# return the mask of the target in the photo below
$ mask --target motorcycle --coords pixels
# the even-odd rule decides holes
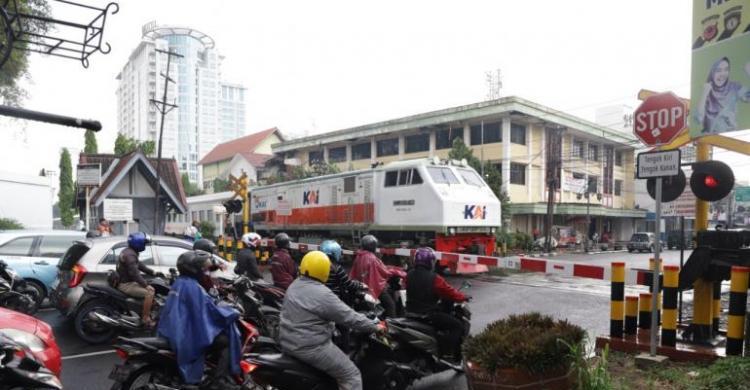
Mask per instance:
[[[118,355],[123,359],[123,363],[115,365],[109,375],[109,379],[115,381],[110,390],[144,390],[148,389],[161,390],[181,390],[191,388],[183,383],[178,367],[175,353],[171,350],[168,340],[160,337],[138,338],[129,338],[119,337],[117,342],[114,346]],[[261,333],[250,323],[241,319],[238,324],[241,335],[243,356],[251,351],[259,341]],[[243,361],[240,365],[243,375],[233,378],[239,387],[243,389],[252,388],[247,380],[247,375],[251,368],[249,364]],[[212,359],[206,359],[204,378],[202,385],[207,385],[210,380],[208,374],[216,366]],[[271,339],[268,343],[275,344]],[[241,308],[234,306],[241,312]]]
[[[39,291],[31,286],[13,270],[6,265],[5,261],[0,260],[0,306],[26,314],[31,315],[35,314],[39,307]]]
[[[397,317],[401,317],[405,314],[406,304],[406,289],[404,285],[404,282],[406,278],[406,273],[402,267],[388,265],[387,268],[396,274],[388,278],[388,286],[392,297],[396,305],[396,309]]]
[[[74,322],[76,334],[83,340],[91,344],[101,344],[113,339],[116,334],[123,332],[130,333],[147,330],[147,328],[141,319],[141,313],[144,301],[130,297],[119,290],[108,285],[100,285],[88,284],[83,287],[85,295],[80,299]],[[170,290],[170,282],[161,277],[155,277],[148,282],[155,290],[154,300],[151,317],[154,321],[158,321],[158,313],[165,302]]]
[[[255,287],[255,283],[243,275],[232,281],[231,285],[223,287],[224,292],[226,296],[225,300],[235,303],[242,308],[243,318],[253,323],[259,331],[261,336],[268,337],[275,340],[278,335],[278,330],[280,319],[280,313],[279,309],[274,307],[265,305],[262,297],[257,291]]]
[[[26,350],[9,338],[0,335],[0,390],[58,390],[63,388],[62,384],[58,378],[42,364],[32,358],[31,352]]]

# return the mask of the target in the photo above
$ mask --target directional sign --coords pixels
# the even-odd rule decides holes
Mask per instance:
[[[681,155],[679,149],[664,151],[638,153],[637,164],[637,178],[644,179],[654,177],[665,177],[678,175],[680,170]]]
[[[634,114],[634,133],[646,146],[654,146],[668,144],[687,126],[688,109],[684,102],[671,92],[650,95],[636,110]]]
[[[101,179],[101,164],[78,164],[77,167],[77,184],[80,186],[99,186]]]

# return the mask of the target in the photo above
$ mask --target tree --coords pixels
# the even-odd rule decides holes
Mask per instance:
[[[218,177],[213,180],[213,191],[216,193],[220,192],[229,191],[230,189],[230,184],[228,180],[222,179]]]
[[[187,196],[191,196],[202,195],[204,192],[195,184],[191,182],[187,173],[183,173],[181,177],[183,187]]]
[[[86,130],[85,135],[85,142],[84,153],[89,154],[94,154],[98,153],[98,147],[95,133],[91,130]]]
[[[504,220],[510,220],[511,215],[510,204],[510,200],[508,195],[506,189],[502,188],[502,178],[501,173],[493,164],[485,164],[484,167],[485,180],[495,194],[501,202],[501,212]],[[473,155],[473,151],[466,145],[461,138],[456,138],[453,142],[452,148],[449,152],[449,158],[455,160],[461,160],[466,159],[468,164],[479,173],[482,172],[482,161]]]
[[[117,155],[121,155],[129,153],[139,149],[147,156],[154,156],[155,152],[155,145],[154,141],[139,141],[132,138],[127,137],[122,134],[118,134],[115,142],[114,153]]]
[[[67,148],[63,148],[60,159],[59,167],[60,171],[59,182],[59,207],[61,214],[61,223],[65,226],[71,226],[74,222],[74,213],[73,204],[75,193],[75,189],[72,176],[72,167],[70,154]]]
[[[16,41],[15,47],[11,52],[10,56],[0,71],[0,104],[19,106],[23,100],[28,96],[27,92],[19,83],[20,80],[31,80],[28,70],[28,58],[29,52],[22,49],[28,44]],[[49,16],[50,10],[47,0],[15,0],[15,3],[18,8],[18,12],[42,17]],[[23,32],[28,36],[33,36],[36,34],[44,34],[48,28],[48,24],[39,20],[31,19],[26,18],[23,23]],[[0,31],[4,31],[6,26],[2,18],[0,21]],[[17,28],[17,23],[12,26]],[[5,45],[4,36],[2,40]]]
[[[295,166],[287,177],[287,180],[296,180],[325,175],[340,173],[340,169],[336,165],[324,162],[315,162],[312,166],[308,168],[304,166]]]
[[[0,218],[0,230],[17,230],[24,229],[24,226],[16,220],[11,218]]]

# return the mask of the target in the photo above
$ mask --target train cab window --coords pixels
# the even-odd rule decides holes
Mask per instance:
[[[453,172],[449,168],[443,167],[437,167],[431,166],[426,168],[433,181],[438,184],[458,184],[460,183],[458,179]]]
[[[385,177],[385,187],[393,187],[397,186],[398,182],[398,171],[387,171]]]
[[[418,170],[414,169],[412,169],[411,177],[411,181],[410,184],[415,185],[422,184],[423,182]]]
[[[461,176],[467,184],[480,187],[484,186],[484,182],[481,178],[475,171],[466,169],[457,169]]]
[[[405,186],[409,184],[409,178],[411,171],[410,169],[406,169],[404,170],[400,170],[399,172],[399,176],[398,185],[401,186]]]
[[[356,177],[354,176],[350,176],[352,177],[348,177],[344,178],[344,193],[352,193],[356,191]]]

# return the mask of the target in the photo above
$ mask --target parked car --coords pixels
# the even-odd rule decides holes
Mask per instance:
[[[117,260],[122,250],[127,247],[127,236],[113,236],[101,238],[93,238],[76,241],[60,259],[58,263],[58,276],[50,296],[53,306],[66,316],[74,316],[83,303],[80,299],[84,292],[82,283],[103,285],[107,285],[107,272],[115,269]],[[169,274],[169,268],[175,268],[179,256],[188,250],[192,250],[192,243],[181,239],[163,236],[152,237],[152,242],[139,256],[139,260],[157,272]],[[215,256],[217,260],[226,265],[226,270],[215,271],[213,275],[232,279],[237,276],[233,272],[235,264]]]
[[[669,249],[680,249],[682,242],[680,236],[681,230],[674,230],[667,233],[667,244]],[[693,248],[693,230],[685,230],[684,235],[684,242],[685,246],[681,249],[690,249]]]
[[[641,252],[653,252],[655,248],[656,242],[656,234],[649,232],[637,232],[632,235],[630,240],[627,245],[628,252],[632,253],[632,252],[636,251]],[[661,240],[661,245],[662,249],[667,249],[666,244]]]
[[[34,358],[40,362],[59,378],[61,371],[61,353],[53,334],[51,327],[46,323],[28,315],[24,314],[4,308],[0,308],[0,333],[6,337],[25,347],[32,352]]]
[[[31,231],[19,230],[0,232],[0,258],[33,288],[38,290],[39,304],[47,297],[57,276],[57,264],[59,259],[75,241],[85,238],[85,232],[59,230],[39,231]]]

